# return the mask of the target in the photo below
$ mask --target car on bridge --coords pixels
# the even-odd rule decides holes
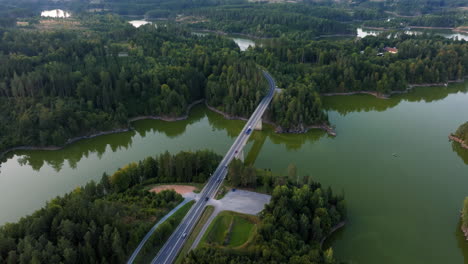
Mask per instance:
[[[249,135],[251,133],[252,129],[252,128],[250,125],[246,131],[246,134]]]

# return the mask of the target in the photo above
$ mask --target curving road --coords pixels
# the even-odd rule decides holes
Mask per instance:
[[[261,101],[258,106],[249,119],[231,147],[226,154],[215,171],[212,175],[203,189],[199,200],[195,203],[182,221],[158,253],[151,263],[156,264],[166,264],[173,263],[184,244],[200,217],[208,201],[206,198],[210,199],[214,196],[221,184],[227,174],[227,168],[229,164],[242,150],[242,149],[252,133],[246,133],[249,127],[254,128],[259,121],[261,122],[261,118],[267,108],[273,97],[276,86],[274,81],[268,72],[263,71],[263,75],[267,80],[269,84],[269,92]]]

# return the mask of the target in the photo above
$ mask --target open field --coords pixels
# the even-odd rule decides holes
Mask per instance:
[[[257,224],[259,221],[258,217],[229,211],[222,211],[215,219],[208,229],[201,242],[202,244],[210,244],[214,245],[234,248],[244,246],[252,239],[257,229]]]

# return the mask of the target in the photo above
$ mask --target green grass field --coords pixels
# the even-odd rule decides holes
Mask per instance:
[[[247,243],[253,236],[256,232],[257,224],[259,220],[256,216],[242,214],[229,211],[223,211],[215,218],[202,239],[201,245],[210,245],[208,244],[224,247],[235,248],[240,247]]]

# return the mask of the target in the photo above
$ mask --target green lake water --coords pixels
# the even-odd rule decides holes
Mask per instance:
[[[259,168],[269,168],[278,173],[285,173],[290,162],[297,164],[299,175],[308,175],[325,186],[330,186],[337,192],[344,191],[348,209],[349,219],[345,227],[334,235],[326,242],[333,247],[336,256],[351,263],[380,264],[410,263],[415,264],[468,263],[468,242],[463,241],[459,228],[459,213],[464,197],[468,195],[468,151],[448,141],[448,135],[468,119],[468,83],[441,87],[429,87],[417,89],[406,95],[400,95],[384,100],[365,95],[324,97],[323,101],[339,136],[333,138],[318,130],[298,135],[275,134],[271,127],[265,126],[263,131],[255,131],[246,148],[246,159]],[[19,151],[9,154],[0,170],[0,224],[15,221],[39,208],[52,198],[70,191],[92,179],[99,180],[103,172],[110,173],[128,163],[167,151],[175,153],[181,150],[211,149],[222,155],[226,152],[243,126],[243,121],[227,120],[199,105],[193,109],[188,120],[169,123],[164,121],[148,120],[134,122],[135,131],[103,136],[78,142],[59,151]]]

